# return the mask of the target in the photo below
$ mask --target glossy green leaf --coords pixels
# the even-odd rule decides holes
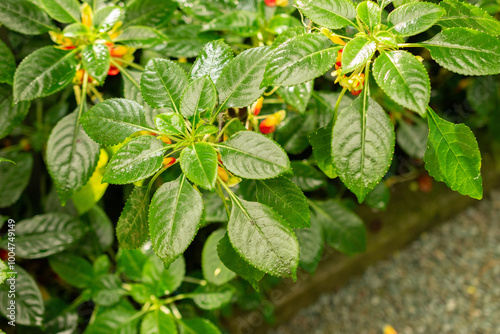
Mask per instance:
[[[63,23],[72,23],[80,21],[80,15],[79,2],[76,0],[40,0],[41,5],[44,7],[49,15],[56,20]]]
[[[372,58],[375,52],[376,48],[376,43],[372,41],[367,38],[360,36],[358,36],[353,39],[347,43],[342,54],[342,70],[345,74],[353,71],[365,64],[368,60]]]
[[[185,274],[186,267],[184,257],[180,256],[166,269],[162,261],[156,256],[151,256],[145,264],[143,268],[142,277],[143,282],[150,287],[156,297],[160,297],[171,294],[179,288],[183,281]]]
[[[226,108],[234,107],[239,108],[248,106],[260,97],[265,89],[258,86],[262,83],[265,68],[270,52],[270,47],[259,47],[246,50],[233,59],[228,65],[224,67],[218,80],[216,86],[219,97],[219,109],[222,110]]]
[[[57,28],[46,13],[40,8],[34,4],[26,0],[2,0],[0,3],[0,23],[4,25],[9,29],[25,35],[37,35],[42,34],[50,30],[56,30]]]
[[[287,30],[292,27],[303,27],[303,26],[300,20],[290,15],[286,14],[277,14],[272,17],[269,21],[267,28],[267,30],[277,35],[281,34]]]
[[[177,64],[169,60],[154,58],[149,61],[141,78],[141,88],[142,94],[147,103],[154,108],[159,108],[166,107],[178,113],[180,104],[181,97],[184,90],[188,84],[187,76],[183,69]]]
[[[381,182],[366,196],[365,203],[370,207],[379,210],[385,211],[389,202],[390,198],[390,190],[387,186],[385,182]]]
[[[181,333],[186,334],[196,334],[200,333],[207,334],[221,334],[221,331],[212,323],[208,320],[203,318],[193,318],[189,319],[183,319],[178,323],[180,323]]]
[[[79,123],[78,112],[73,112],[59,121],[50,134],[47,144],[46,162],[48,170],[53,180],[62,204],[64,205],[73,194],[84,186],[93,174],[98,162],[100,150],[100,146],[89,138]]]
[[[317,113],[309,112],[303,117],[295,113],[290,113],[280,125],[275,133],[275,140],[284,148],[286,152],[293,154],[299,154],[309,147],[309,142],[307,138],[308,134],[316,128],[317,122]]]
[[[313,191],[318,189],[326,185],[326,181],[324,176],[316,169],[310,164],[306,162],[297,161],[293,161],[292,164],[293,173],[292,180],[302,191]]]
[[[218,229],[211,234],[207,239],[203,247],[201,261],[203,276],[209,282],[216,285],[221,285],[226,283],[235,278],[236,274],[225,266],[217,253],[217,246],[226,233],[226,229]]]
[[[0,84],[0,139],[6,136],[23,121],[27,114],[31,103],[27,101],[23,101],[16,104],[13,103],[13,93],[12,89],[9,85],[5,84]]]
[[[14,56],[11,51],[3,41],[0,41],[0,83],[6,83],[12,85],[13,83],[14,75],[16,68],[16,64]]]
[[[337,174],[345,185],[356,195],[360,203],[382,178],[388,170],[393,156],[395,140],[394,127],[386,113],[375,101],[368,97],[364,100],[364,96],[360,96],[347,108],[341,111],[333,128],[332,155]]]
[[[288,40],[297,36],[305,34],[307,31],[305,27],[301,26],[302,27],[295,27],[288,29],[282,33],[277,36],[275,38],[271,47],[273,49],[279,46]]]
[[[103,252],[107,251],[114,243],[114,237],[115,233],[113,224],[110,219],[104,211],[100,206],[96,205],[86,213],[90,222],[90,229],[94,234],[100,247],[100,251]]]
[[[94,282],[92,286],[92,300],[96,305],[103,306],[111,306],[117,304],[125,293],[125,291],[121,286],[121,281],[116,275],[112,274],[105,274],[98,277]]]
[[[156,192],[151,203],[149,213],[149,224],[151,240],[156,254],[160,257],[166,265],[169,265],[185,251],[197,233],[202,216],[203,206],[201,196],[188,182],[185,176],[181,176],[177,180],[163,184]]]
[[[201,115],[205,112],[211,113],[217,102],[217,95],[215,86],[208,76],[204,76],[196,79],[187,87],[182,96],[180,107],[180,113],[187,118],[197,115]]]
[[[322,26],[332,29],[338,29],[348,25],[355,26],[352,22],[356,15],[356,11],[354,5],[348,0],[297,0],[296,4],[300,11],[306,16],[314,22]]]
[[[216,126],[209,124],[205,124],[200,126],[195,130],[194,136],[197,137],[204,136],[208,134],[214,134],[218,132],[218,128]]]
[[[118,22],[121,17],[123,10],[120,6],[104,6],[95,12],[93,19],[93,24],[99,32],[106,32],[110,30]],[[123,30],[122,34],[125,32]],[[113,40],[117,41],[118,39]]]
[[[50,95],[62,89],[71,83],[76,73],[76,69],[77,65],[74,53],[55,48],[51,46],[47,46],[39,49],[32,53],[22,61],[16,71],[14,79],[14,98],[16,102],[33,99]]]
[[[155,117],[155,123],[158,130],[162,133],[168,135],[180,136],[182,137],[186,136],[186,128],[184,118],[178,114],[172,113],[170,114],[160,114]]]
[[[194,294],[192,298],[195,304],[200,308],[204,310],[211,310],[218,309],[222,307],[230,302],[235,293],[235,289],[231,286],[226,284],[220,286],[208,284],[203,286],[199,286],[194,292]]]
[[[397,48],[398,47],[397,44],[396,36],[393,34],[387,31],[379,31],[375,36],[376,40],[380,43],[393,48]]]
[[[19,199],[29,182],[33,165],[33,156],[27,152],[11,152],[0,150],[0,155],[4,158],[14,162],[16,164],[4,163],[0,163],[0,208],[8,207],[15,203]]]
[[[73,244],[81,238],[87,230],[87,226],[75,218],[66,214],[58,213],[49,213],[40,215],[20,221],[16,225],[16,255],[23,258],[32,259],[45,257],[62,251]]]
[[[269,274],[275,276],[295,278],[299,259],[299,246],[296,238],[292,230],[279,214],[267,206],[256,202],[249,202],[239,199],[233,198],[231,214],[228,226],[228,233],[231,243],[238,254],[256,268]]]
[[[89,287],[93,282],[94,277],[91,263],[82,257],[71,254],[61,254],[49,258],[50,266],[55,273],[66,282],[71,285],[81,289]]]
[[[137,131],[146,130],[154,130],[149,127],[146,121],[144,108],[136,102],[124,99],[109,99],[94,106],[82,116],[81,122],[87,134],[95,141],[104,145],[116,145],[122,142],[129,136]]]
[[[132,26],[124,29],[122,33],[113,41],[118,42],[126,45],[133,48],[151,48],[155,46],[160,44],[165,43],[166,39],[162,34],[153,28],[145,26]]]
[[[175,2],[171,0],[135,0],[128,3],[124,23],[127,26],[139,25],[140,26],[147,26],[159,28],[167,25],[177,6]]]
[[[437,23],[438,24],[445,28],[464,27],[475,29],[496,36],[500,35],[500,22],[496,19],[488,14],[484,9],[465,2],[454,0],[444,0],[439,3],[440,6],[445,9],[446,13],[440,19]]]
[[[256,34],[259,30],[259,22],[257,13],[253,11],[243,10],[238,10],[227,13],[216,18],[204,26],[204,30],[211,31],[211,30],[216,31],[226,31],[245,37],[250,37]]]
[[[465,75],[487,75],[500,73],[500,42],[497,38],[482,32],[466,28],[452,28],[444,30],[429,40],[422,43],[430,52],[433,59],[442,66],[451,71]]]
[[[260,134],[250,131],[242,131],[235,134],[221,145],[219,147],[220,154],[225,167],[233,173],[243,178],[256,179],[266,179],[275,177],[290,170],[290,162],[288,157],[284,151],[275,142]]]
[[[116,234],[121,247],[127,249],[135,249],[140,247],[145,243],[149,236],[148,221],[148,212],[150,197],[146,187],[135,187],[128,199],[117,223]]]
[[[123,300],[113,307],[103,308],[98,313],[97,311],[94,321],[85,328],[84,334],[107,334],[111,333],[124,334],[133,334],[137,333],[137,327],[138,317],[133,318],[138,311],[127,301]]]
[[[413,2],[398,7],[390,13],[387,19],[392,25],[389,31],[401,36],[410,36],[418,34],[427,30],[435,24],[436,24],[440,17],[444,15],[445,13],[444,9],[435,4],[427,2]]]
[[[405,51],[391,51],[382,53],[375,61],[373,68],[373,74],[377,83],[391,99],[404,107],[417,112],[423,116],[430,99],[430,95],[431,87],[429,77],[423,64],[419,61],[411,54]]]
[[[82,62],[84,67],[87,71],[91,77],[95,78],[98,82],[102,84],[106,76],[107,76],[110,65],[110,55],[108,47],[104,44],[93,44],[85,47],[82,53]]]
[[[214,222],[228,222],[228,217],[226,212],[221,198],[215,193],[205,193],[203,197],[204,209],[204,224]]]
[[[332,135],[333,127],[331,122],[328,126],[319,128],[319,129],[309,135],[309,139],[311,143],[313,150],[313,155],[316,161],[318,168],[330,178],[336,178],[337,176],[333,162],[331,141],[332,143]]]
[[[310,81],[305,83],[293,86],[281,87],[277,90],[277,94],[289,105],[295,108],[302,114],[305,114],[307,106],[311,97],[312,92],[314,84],[314,81]]]
[[[323,227],[326,241],[329,245],[339,251],[348,255],[352,255],[366,251],[366,230],[362,220],[358,216],[335,201],[330,199],[322,202],[313,202],[311,220],[320,222]]]
[[[121,184],[132,183],[149,177],[156,173],[162,166],[163,156],[166,150],[166,145],[154,136],[145,135],[133,139],[124,145],[113,155],[108,164],[102,182],[114,184]]]
[[[472,132],[466,125],[460,124],[456,125],[440,118],[429,108],[428,113],[429,136],[427,143],[427,149],[424,156],[425,168],[429,171],[429,175],[433,177],[438,181],[444,182],[453,190],[476,199],[481,199],[483,194],[481,171],[481,157],[477,142]]]
[[[166,314],[163,310],[157,309],[152,312],[149,312],[143,319],[141,323],[140,334],[161,334],[165,333],[174,334],[178,333],[176,324],[175,319],[172,314]]]
[[[399,126],[396,132],[396,136],[397,144],[408,154],[412,157],[420,159],[423,159],[426,150],[427,144],[427,139],[429,132],[429,128],[425,120],[421,120],[413,124],[409,124],[403,121],[399,123]]]
[[[316,34],[308,33],[291,38],[276,48],[272,53],[265,69],[264,80],[261,85],[262,87],[267,85],[288,86],[303,83],[322,75],[334,65],[336,59],[336,55],[340,47],[333,44],[329,38],[321,34]]]
[[[223,69],[234,57],[231,47],[222,40],[216,40],[218,41],[213,41],[206,44],[198,56],[190,71],[190,79],[193,80],[208,75],[211,79],[213,83],[216,83]]]
[[[372,32],[376,26],[380,24],[381,20],[381,10],[378,5],[371,1],[364,1],[358,5],[356,10],[359,17],[362,22],[368,27],[370,32]]]
[[[163,43],[155,47],[156,52],[163,57],[168,58],[174,57],[178,58],[183,57],[196,57],[202,50],[206,43],[213,41],[215,39],[220,38],[220,36],[209,32],[202,32],[202,26],[197,24],[192,23],[190,24],[178,24],[166,29],[162,29],[162,33],[166,36]]]
[[[180,156],[180,163],[182,170],[189,180],[197,185],[207,189],[214,189],[217,173],[217,152],[211,145],[205,142],[199,142],[192,146],[184,148]]]
[[[117,272],[122,272],[130,279],[137,281],[142,280],[142,276],[143,268],[147,261],[150,256],[142,249],[130,250],[120,248],[117,255]]]
[[[307,201],[307,199],[299,188],[289,179],[285,177],[278,177],[278,178],[261,181],[260,180],[256,182],[256,194],[258,202],[266,205],[270,207],[283,217],[290,227],[295,228],[299,228],[310,227],[310,222],[309,207]]]
[[[323,228],[317,219],[312,219],[310,228],[296,229],[295,231],[299,244],[300,250],[300,254],[299,265],[310,273],[314,273],[319,262],[320,262],[324,247],[324,239]]]
[[[90,33],[90,28],[85,25],[81,23],[75,23],[67,25],[64,29],[62,33],[65,37],[70,38],[87,38]]]
[[[7,281],[5,284],[0,285],[0,312],[6,317],[12,313],[7,307],[11,306],[10,301],[15,300],[14,312],[15,312],[15,325],[37,326],[41,326],[45,311],[44,302],[40,291],[34,279],[20,266],[16,266],[17,277],[16,277],[14,282]],[[9,291],[10,287],[10,283],[14,283],[15,287],[15,299],[14,299],[9,296],[13,293]]]

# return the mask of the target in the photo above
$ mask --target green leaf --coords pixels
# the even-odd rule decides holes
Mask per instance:
[[[288,157],[284,151],[275,142],[260,134],[250,131],[242,131],[236,133],[226,141],[222,145],[218,146],[224,166],[231,172],[243,178],[256,179],[266,179],[275,177],[290,170],[290,162]]]
[[[157,28],[167,25],[177,6],[176,2],[169,0],[136,0],[128,3],[126,11],[126,16],[124,20],[125,26],[132,26],[134,25],[156,27]]]
[[[318,189],[326,185],[326,181],[324,176],[320,172],[307,162],[293,161],[292,164],[293,173],[292,180],[302,191],[313,191]]]
[[[79,2],[76,0],[40,0],[41,5],[45,8],[48,14],[54,19],[60,22],[65,23],[72,23],[80,21],[80,15]]]
[[[58,213],[49,213],[40,215],[21,221],[16,224],[16,255],[23,258],[32,259],[45,257],[62,251],[73,244],[81,238],[87,230],[87,226],[75,218],[66,214]],[[5,240],[2,244],[6,244]]]
[[[0,41],[0,83],[6,83],[12,85],[13,83],[14,75],[16,68],[16,64],[14,56],[11,51],[3,41]]]
[[[346,44],[344,48],[342,55],[342,71],[346,73],[351,72],[357,69],[363,65],[372,58],[375,52],[377,44],[373,41],[365,37],[361,36],[357,36]]]
[[[118,42],[126,45],[133,48],[151,48],[155,46],[160,44],[165,43],[166,37],[159,32],[153,28],[145,26],[134,26],[125,28],[121,34],[113,42]]]
[[[301,114],[305,113],[311,96],[314,84],[314,81],[310,81],[305,83],[293,86],[285,87],[281,87],[277,90],[277,94],[289,105],[297,109]]]
[[[189,77],[192,80],[208,75],[211,79],[213,83],[216,83],[223,69],[234,57],[231,47],[222,40],[218,40],[207,43],[201,51],[191,69]]]
[[[120,279],[116,275],[112,274],[106,274],[98,277],[94,282],[92,288],[92,299],[94,303],[100,306],[111,306],[118,303],[123,295],[125,294],[125,290],[122,289]]]
[[[26,101],[20,102],[14,105],[13,98],[13,93],[12,89],[9,85],[5,84],[0,84],[0,119],[2,120],[0,124],[0,139],[6,136],[23,121],[27,114],[30,106],[30,102]]]
[[[390,198],[390,190],[387,186],[385,182],[380,182],[367,196],[365,202],[369,207],[380,210],[385,211],[389,202]]]
[[[149,236],[148,222],[149,194],[146,187],[135,187],[128,199],[117,223],[116,234],[121,247],[127,249],[135,249],[140,247],[145,243]]]
[[[162,166],[164,152],[166,151],[166,145],[154,136],[145,135],[133,139],[124,145],[113,155],[108,164],[102,182],[114,184],[123,184],[132,183],[149,177],[156,173]]]
[[[278,177],[280,178],[271,179],[264,181],[256,181],[256,194],[258,202],[267,205],[279,213],[291,228],[299,228],[310,227],[310,222],[309,207],[307,203],[307,199],[299,188],[289,179],[285,177]]]
[[[392,25],[389,31],[401,36],[410,36],[418,34],[427,30],[435,24],[439,19],[439,18],[445,14],[445,10],[437,5],[429,2],[413,2],[398,7],[390,13],[387,19]]]
[[[106,32],[112,29],[119,20],[122,14],[123,9],[118,6],[105,6],[95,12],[93,20],[93,24],[99,32]],[[119,37],[125,32],[125,29]],[[113,41],[116,42],[118,38]]]
[[[211,114],[212,110],[214,109],[217,102],[217,95],[215,86],[208,76],[204,76],[194,80],[184,91],[180,105],[180,111],[183,116],[187,118],[197,115],[202,115],[205,111]]]
[[[48,170],[55,184],[62,205],[65,205],[67,201],[73,194],[84,186],[93,174],[99,160],[100,146],[89,138],[79,123],[78,112],[74,112],[61,119],[53,129],[49,137],[47,144],[46,162]]]
[[[216,126],[209,124],[205,124],[200,126],[195,130],[194,135],[194,137],[198,137],[207,135],[208,134],[213,134],[218,132],[218,128]]]
[[[300,254],[299,265],[310,273],[314,273],[315,270],[321,259],[324,247],[324,238],[322,225],[320,224],[318,220],[311,220],[311,225],[309,228],[297,229],[295,231],[299,244],[300,248]]]
[[[3,162],[8,162],[14,164],[15,164],[15,162],[11,160],[1,157],[0,158],[0,163]]]
[[[114,239],[114,228],[113,224],[107,215],[101,207],[96,205],[87,212],[88,218],[90,222],[90,227],[96,238],[101,252],[105,252],[113,245]]]
[[[308,33],[291,38],[276,48],[272,53],[269,61],[266,67],[264,77],[261,87],[268,85],[287,86],[303,83],[322,75],[334,65],[336,59],[336,55],[340,47],[333,44],[329,38],[321,34]]]
[[[339,29],[348,25],[355,26],[352,22],[356,15],[356,11],[354,5],[348,0],[297,0],[296,4],[300,11],[306,16],[314,22],[322,26],[332,29]]]
[[[10,271],[9,267],[5,264],[3,260],[0,260],[0,286],[3,285],[7,278],[11,277],[9,273]],[[1,291],[0,293],[1,295]]]
[[[186,136],[186,128],[184,118],[178,114],[172,113],[170,114],[160,114],[155,117],[155,123],[158,130],[162,133],[167,135],[171,135],[183,137]]]
[[[230,12],[214,19],[205,26],[204,25],[204,30],[209,31],[219,31],[221,30],[226,31],[245,37],[250,37],[255,35],[259,30],[259,22],[257,13],[252,11],[242,10],[238,10],[236,11]]]
[[[376,26],[380,24],[381,20],[381,10],[378,5],[371,1],[364,1],[358,5],[356,10],[359,17],[362,22],[368,27],[370,32],[372,32]]]
[[[430,40],[422,43],[430,52],[433,59],[442,66],[451,71],[465,75],[487,75],[500,73],[500,42],[497,38],[482,32],[465,28],[451,28],[444,30],[435,36]]]
[[[256,202],[249,202],[233,197],[231,214],[228,225],[228,235],[232,245],[239,255],[256,268],[269,274],[275,276],[296,278],[296,274],[299,258],[299,246],[296,238],[292,230],[279,214],[267,206]]]
[[[249,282],[253,285],[256,290],[258,290],[258,287],[257,283],[264,277],[265,273],[257,269],[244,260],[234,249],[230,241],[227,233],[221,238],[217,247],[217,252],[220,259],[225,266],[229,269],[237,274],[241,277]]]
[[[165,42],[155,47],[156,52],[163,57],[167,58],[174,57],[178,58],[183,57],[194,58],[199,54],[207,42],[209,42],[220,37],[219,35],[208,32],[202,32],[202,27],[201,25],[190,23],[192,24],[179,24],[175,25],[170,28],[162,30],[165,37]]]
[[[83,115],[81,121],[83,127],[88,135],[95,141],[104,145],[116,145],[122,142],[129,136],[138,131],[145,130],[154,131],[148,125],[145,118],[145,110],[141,105],[134,101],[123,99],[109,99],[96,105]]]
[[[185,251],[197,233],[202,216],[203,206],[201,195],[188,183],[185,176],[181,176],[177,180],[163,184],[156,192],[151,203],[149,213],[149,224],[151,240],[156,254],[160,257],[167,266],[171,263]]]
[[[64,28],[62,34],[63,32],[64,37],[71,38],[88,38],[88,35],[90,35],[90,31],[89,27],[81,23],[74,23],[69,25],[68,25]]]
[[[373,67],[373,74],[377,83],[391,99],[404,107],[417,112],[423,117],[430,99],[431,84],[427,72],[423,64],[419,61],[411,54],[405,51],[391,51],[389,52],[383,52],[375,61]]]
[[[317,122],[317,113],[309,112],[303,117],[295,113],[290,113],[280,125],[275,133],[275,140],[284,148],[286,152],[293,154],[299,154],[309,147],[309,142],[307,138],[308,134],[316,128]]]
[[[79,256],[67,253],[69,254],[61,254],[49,258],[50,267],[57,275],[69,284],[78,288],[82,289],[90,287],[92,285],[94,277],[93,272],[93,268],[90,262]]]
[[[180,156],[180,161],[181,169],[191,182],[202,187],[210,190],[214,188],[217,174],[217,152],[211,145],[205,142],[199,142],[192,146],[184,148]]]
[[[305,27],[301,26],[302,27],[295,27],[288,29],[282,33],[277,36],[276,37],[271,47],[273,49],[277,47],[282,44],[288,40],[297,36],[305,34],[307,31]]]
[[[148,261],[149,255],[145,253],[142,249],[133,250],[129,250],[120,248],[118,252],[117,259],[117,272],[122,272],[130,279],[137,281],[142,280],[142,273],[144,265]]]
[[[40,291],[34,279],[21,267],[17,264],[16,268],[17,276],[14,281],[8,281],[4,284],[0,285],[0,312],[6,317],[12,313],[7,307],[11,306],[10,301],[14,300],[9,296],[13,293],[9,291],[12,282],[15,284],[15,303],[14,307],[15,321],[15,325],[37,326],[41,326],[45,311],[44,302]]]
[[[203,226],[207,223],[216,222],[228,222],[228,217],[226,212],[221,198],[215,193],[205,193],[203,197],[204,209],[204,218],[203,216],[204,221]]]
[[[265,68],[270,52],[270,47],[259,47],[246,50],[233,59],[228,65],[224,67],[218,80],[216,86],[219,97],[219,110],[233,107],[240,108],[248,106],[261,96],[265,89],[258,86],[262,83]]]
[[[178,258],[166,269],[161,260],[156,256],[151,256],[144,266],[142,274],[142,280],[146,285],[151,287],[156,297],[160,297],[171,294],[179,288],[183,281],[185,274],[185,261],[183,255]]]
[[[0,164],[0,208],[8,207],[15,203],[19,199],[29,182],[33,165],[33,158],[31,154],[26,152],[10,152],[1,150],[0,154],[3,158],[15,162],[15,164],[6,164],[4,163]]]
[[[128,301],[123,300],[114,306],[107,308],[99,308],[100,312],[96,312],[96,316],[93,322],[86,327],[84,334],[107,334],[111,333],[124,334],[137,334],[137,325],[139,317],[136,316],[137,312],[134,308]]]
[[[292,27],[303,27],[303,26],[300,20],[290,15],[286,14],[277,14],[272,17],[269,21],[268,26],[266,29],[274,34],[279,35],[287,30]]]
[[[99,83],[103,83],[106,76],[107,76],[110,65],[110,55],[108,47],[104,44],[94,44],[92,45],[87,45],[84,49],[82,53],[82,61],[84,68],[88,71],[89,75],[96,79]]]
[[[180,326],[181,330],[181,333],[186,334],[196,334],[200,333],[207,334],[221,334],[220,330],[212,323],[209,320],[201,318],[192,318],[190,319],[183,319],[179,321]]]
[[[311,144],[313,148],[313,155],[316,161],[318,168],[327,176],[332,179],[337,177],[333,163],[332,153],[332,135],[333,127],[331,122],[328,126],[319,128],[319,129],[309,135],[309,139]]]
[[[382,178],[388,170],[393,155],[395,138],[394,127],[385,111],[373,100],[369,98],[365,101],[364,96],[360,96],[348,107],[341,111],[333,128],[332,155],[337,174],[345,185],[356,195],[360,203]]]
[[[403,121],[399,123],[399,126],[396,133],[397,144],[408,154],[412,157],[423,160],[427,145],[427,139],[429,132],[429,127],[427,126],[427,122],[423,120],[419,120],[416,124],[409,124]]]
[[[109,272],[111,265],[110,259],[107,254],[102,254],[94,260],[93,266],[94,275],[98,276],[106,274]]]
[[[42,34],[50,30],[56,30],[57,28],[46,13],[40,8],[31,2],[24,0],[2,0],[0,3],[0,23],[4,25],[9,29],[25,35],[37,35]]]
[[[140,333],[143,334],[164,334],[162,333],[176,334],[178,333],[176,324],[175,319],[172,314],[166,314],[163,310],[157,309],[152,312],[146,314],[141,323]]]
[[[452,0],[444,0],[439,3],[440,6],[445,9],[446,13],[440,19],[437,23],[438,24],[445,28],[464,27],[475,29],[496,36],[500,35],[500,22],[493,17],[489,15],[486,11],[479,7],[464,2]]]
[[[204,310],[211,310],[218,309],[222,307],[230,302],[235,293],[235,289],[231,286],[226,284],[220,286],[208,284],[203,286],[201,285],[193,292],[194,294],[192,298],[195,304],[200,308]]]
[[[398,48],[397,44],[398,45],[395,35],[386,31],[379,31],[375,36],[376,40],[380,43],[384,44],[387,46],[394,48]]]
[[[217,248],[220,241],[226,233],[226,230],[221,228],[213,232],[207,239],[203,247],[201,261],[203,276],[210,283],[217,285],[221,285],[226,283],[235,278],[236,274],[225,266],[217,254]]]
[[[481,157],[477,142],[472,132],[466,125],[462,124],[456,125],[440,118],[429,108],[428,113],[429,136],[427,143],[427,149],[424,156],[425,168],[429,171],[429,175],[433,177],[438,181],[444,182],[453,190],[476,199],[481,199],[483,194],[481,171]]]
[[[362,220],[358,216],[335,201],[330,199],[322,202],[310,202],[313,209],[311,219],[313,221],[317,221],[321,223],[328,245],[343,253],[350,255],[366,251],[366,230]]]
[[[187,76],[183,69],[177,64],[169,60],[154,58],[149,61],[141,77],[141,90],[144,98],[148,104],[154,108],[159,108],[166,107],[178,113],[181,97],[188,84]]]
[[[39,49],[32,53],[22,61],[16,71],[14,79],[14,96],[15,102],[29,100],[50,95],[62,89],[71,83],[76,73],[76,69],[77,65],[74,52],[61,50],[51,46],[47,46]]]

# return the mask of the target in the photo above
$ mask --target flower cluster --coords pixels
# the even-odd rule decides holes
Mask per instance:
[[[332,76],[337,76],[335,83],[339,83],[343,87],[350,91],[352,95],[359,95],[363,89],[365,80],[365,75],[362,73],[354,73],[348,77],[342,74],[342,57],[343,49],[338,51],[335,67],[336,70],[332,73]]]

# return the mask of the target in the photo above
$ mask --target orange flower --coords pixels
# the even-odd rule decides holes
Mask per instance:
[[[265,119],[261,123],[259,127],[261,133],[266,134],[273,133],[275,130],[277,125],[282,122],[286,115],[286,113],[283,109],[269,116]]]
[[[229,180],[229,176],[225,169],[220,166],[218,166],[217,173],[220,178],[221,178],[223,182],[227,182]]]
[[[256,116],[260,113],[261,109],[262,109],[263,103],[264,98],[262,96],[251,106],[250,111],[250,113]]]
[[[163,168],[167,168],[173,165],[176,161],[176,159],[172,157],[165,157],[163,160]]]
[[[165,135],[161,135],[160,138],[160,140],[164,142],[166,144],[171,144],[171,140],[166,136]]]

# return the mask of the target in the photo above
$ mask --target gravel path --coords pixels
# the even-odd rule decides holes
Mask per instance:
[[[385,325],[390,325],[400,334],[500,334],[500,191],[496,191],[473,207],[466,210],[446,223],[426,234],[403,250],[369,268],[361,277],[355,278],[337,292],[325,294],[313,305],[301,311],[288,323],[270,333],[274,334],[382,334]]]

